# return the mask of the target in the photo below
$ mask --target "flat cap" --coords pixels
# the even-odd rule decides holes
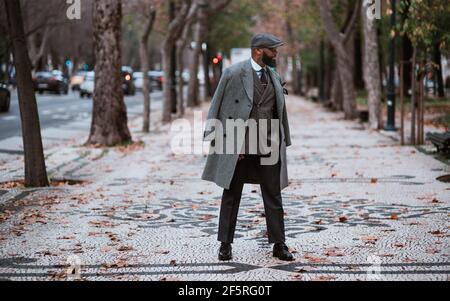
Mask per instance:
[[[273,35],[268,33],[257,33],[252,39],[251,44],[251,48],[276,48],[284,45],[284,43],[280,39]]]

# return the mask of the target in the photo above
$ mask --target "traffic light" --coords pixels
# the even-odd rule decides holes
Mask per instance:
[[[216,65],[220,64],[222,61],[222,56],[219,54],[217,55],[213,58],[213,64]]]

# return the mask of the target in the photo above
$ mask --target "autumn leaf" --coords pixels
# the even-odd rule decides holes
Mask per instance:
[[[133,247],[129,246],[122,246],[117,249],[117,250],[121,252],[125,252],[134,250]]]
[[[312,280],[315,281],[332,281],[338,279],[334,276],[330,276],[322,275],[315,279]]]
[[[143,213],[138,216],[138,217],[142,219],[148,220],[152,220],[157,219],[161,216],[159,214],[149,213]]]
[[[299,274],[294,274],[296,275],[292,275],[291,274],[290,279],[294,281],[299,281],[303,280],[303,276]]]
[[[103,246],[101,249],[100,247],[100,251],[103,253],[107,253],[111,251],[111,248],[107,246]]]
[[[371,180],[371,184],[376,184],[378,181],[378,179],[376,178],[372,178]]]
[[[159,254],[166,255],[170,253],[170,251],[165,250],[163,251],[159,251],[156,252],[154,253]]]
[[[346,223],[348,220],[349,219],[345,216],[341,216],[340,218],[339,216],[339,222],[344,223]]]
[[[428,232],[431,233],[433,235],[440,236],[445,234],[447,234],[439,230],[435,231]]]
[[[200,217],[200,219],[204,221],[208,221],[214,218],[215,216],[213,215],[207,214]]]
[[[330,248],[326,250],[324,254],[325,256],[336,257],[340,257],[344,256],[343,252],[339,250],[336,248]]]
[[[310,262],[315,263],[319,263],[323,262],[323,259],[312,255],[305,255],[304,258],[308,260]]]
[[[375,244],[379,239],[378,237],[370,236],[364,236],[360,238],[362,239],[360,240],[362,240],[367,244]]]
[[[398,220],[398,215],[396,214],[391,214],[390,219],[393,220]]]
[[[163,282],[167,281],[168,282],[179,281],[179,279],[175,277],[171,276],[172,277],[164,277],[160,278],[160,281],[165,281]]]
[[[64,237],[60,237],[57,239],[64,240],[71,240],[75,239],[75,236],[62,236]]]

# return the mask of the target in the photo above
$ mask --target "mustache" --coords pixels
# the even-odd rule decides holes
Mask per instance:
[[[276,68],[276,58],[272,58],[264,54],[262,60],[264,64],[269,66],[270,67]]]

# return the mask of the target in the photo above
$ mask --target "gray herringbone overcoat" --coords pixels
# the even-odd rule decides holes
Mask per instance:
[[[223,124],[229,119],[241,119],[247,122],[253,107],[254,83],[253,70],[250,60],[235,64],[223,71],[223,74],[211,103],[207,119],[209,120],[214,119],[219,120]],[[273,83],[276,91],[276,102],[278,114],[280,121],[280,130],[281,134],[280,153],[281,166],[280,173],[280,179],[281,189],[288,187],[288,176],[286,154],[286,148],[291,145],[291,140],[284,95],[280,77],[276,72],[268,68]],[[229,189],[232,181],[239,157],[238,153],[233,154],[212,154],[208,155],[206,166],[203,173],[202,179],[213,182],[222,188]],[[215,138],[210,135],[205,131],[205,140],[214,140]],[[236,139],[244,139],[244,137],[236,137]],[[215,135],[219,135],[216,130]],[[226,136],[226,133],[220,133]]]

